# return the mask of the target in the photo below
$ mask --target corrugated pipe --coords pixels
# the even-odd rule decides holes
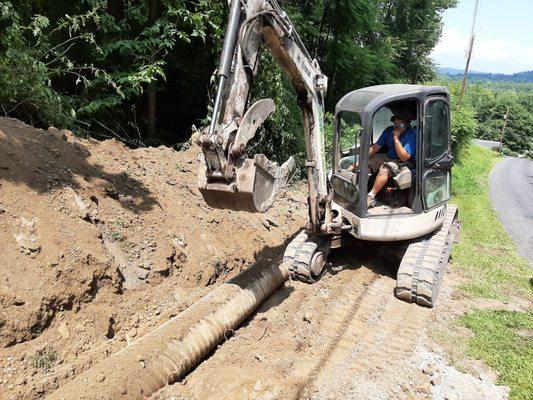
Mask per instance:
[[[51,400],[92,399],[144,399],[167,384],[174,383],[194,367],[220,343],[224,340],[225,333],[234,329],[260,305],[275,290],[288,279],[288,270],[277,262],[267,266],[255,265],[219,287],[175,317],[98,364],[90,368],[59,388],[45,399]]]

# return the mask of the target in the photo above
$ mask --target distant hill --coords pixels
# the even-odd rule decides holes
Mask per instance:
[[[469,71],[468,78],[470,82],[481,81],[508,82],[519,83],[533,83],[533,70],[531,71],[526,71],[512,74],[490,73],[475,71]],[[438,69],[438,73],[453,79],[462,79],[463,74],[463,70],[453,68],[439,67]]]

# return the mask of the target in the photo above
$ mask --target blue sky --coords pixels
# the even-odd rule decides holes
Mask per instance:
[[[476,33],[470,70],[488,72],[513,73],[528,70],[533,70],[533,0],[480,0],[476,29]],[[441,40],[434,50],[432,56],[436,63],[443,67],[448,67],[464,69],[472,22],[475,0],[459,0],[458,7],[447,11],[443,15],[444,25]]]

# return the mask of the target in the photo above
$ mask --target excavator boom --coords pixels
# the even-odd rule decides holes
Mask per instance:
[[[250,93],[253,80],[259,68],[259,51],[262,44],[270,51],[294,86],[303,117],[303,131],[306,147],[306,165],[309,188],[309,230],[319,231],[327,195],[323,131],[323,110],[324,96],[327,89],[327,79],[321,72],[318,63],[310,57],[288,16],[281,9],[276,0],[232,0],[229,17],[218,73],[219,82],[210,126],[197,139],[205,158],[199,174],[199,188],[206,202],[213,207],[264,213],[272,204],[277,194],[286,184],[295,163],[292,157],[281,166],[261,154],[251,156],[247,155],[247,146],[264,122],[275,110],[275,103],[269,99],[260,100],[250,105]]]

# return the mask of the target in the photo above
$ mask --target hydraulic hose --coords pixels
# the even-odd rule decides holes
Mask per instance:
[[[219,82],[216,95],[211,122],[208,133],[212,135],[214,131],[219,114],[223,96],[224,88],[226,80],[230,75],[231,69],[240,22],[241,12],[241,0],[232,0],[228,23],[224,41],[218,70]]]

